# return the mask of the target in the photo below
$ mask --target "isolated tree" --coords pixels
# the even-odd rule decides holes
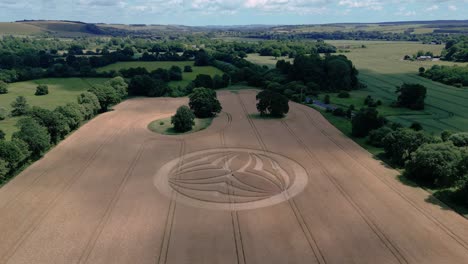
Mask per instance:
[[[444,187],[448,187],[452,186],[460,179],[459,176],[458,166],[462,158],[461,151],[450,142],[443,142],[445,143],[427,144],[423,145],[416,150],[406,164],[406,175],[410,178],[431,186]]]
[[[418,84],[412,84],[404,83],[403,85],[397,88],[396,93],[398,93],[397,106],[404,107],[414,110],[421,110],[425,108],[424,101],[426,96],[427,90],[425,86]]]
[[[99,103],[101,107],[101,112],[106,112],[110,106],[114,105],[120,102],[120,98],[115,89],[108,85],[94,85],[89,91],[95,94],[98,99]]]
[[[4,94],[8,93],[8,87],[7,83],[4,82],[0,80],[0,94]]]
[[[188,65],[187,65],[185,66],[184,67],[184,72],[188,72],[186,73],[190,72],[193,72],[192,66]]]
[[[11,103],[12,108],[11,115],[14,116],[21,116],[27,114],[29,109],[29,106],[25,97],[23,96],[18,96],[12,104]]]
[[[195,116],[188,106],[182,106],[177,109],[176,113],[171,119],[171,124],[175,125],[174,126],[174,129],[178,132],[185,132],[190,131],[195,123],[194,121],[195,117]]]
[[[195,88],[189,96],[189,103],[190,109],[194,112],[195,116],[199,118],[203,118],[212,117],[221,112],[222,108],[220,103],[217,98],[216,91],[206,88]]]
[[[452,142],[453,142],[454,145],[458,147],[468,147],[468,132],[463,132],[461,133],[457,133],[452,135],[447,139]]]
[[[356,137],[364,137],[368,135],[371,130],[377,129],[385,125],[386,121],[384,117],[380,116],[378,112],[375,108],[364,108],[357,112],[352,119],[352,135]]]
[[[49,94],[49,90],[47,85],[43,84],[41,84],[37,86],[36,89],[35,95],[37,96],[41,96]]]
[[[438,143],[440,141],[438,139],[421,131],[415,131],[411,129],[405,128],[399,128],[389,133],[383,138],[382,142],[385,154],[394,164],[399,166],[403,166],[405,162],[411,158],[411,154],[424,144],[434,143]]]
[[[257,94],[256,98],[258,102],[257,103],[257,109],[262,116],[268,114],[274,117],[282,117],[289,112],[289,99],[281,94],[268,90],[264,90]]]
[[[422,76],[423,76],[425,72],[425,68],[424,67],[420,67],[418,71],[419,71],[419,75]]]
[[[15,132],[12,137],[14,139],[18,139],[23,141],[27,144],[29,149],[34,157],[39,157],[46,151],[50,148],[50,136],[46,128],[42,126],[36,121],[30,117],[26,117],[18,120],[17,125],[20,131]]]

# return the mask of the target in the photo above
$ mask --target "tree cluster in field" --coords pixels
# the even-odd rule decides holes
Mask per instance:
[[[410,179],[422,185],[437,189],[452,188],[453,191],[451,197],[455,202],[468,205],[468,133],[453,133],[445,131],[438,137],[425,133],[419,123],[413,123],[411,128],[405,128],[396,123],[378,121],[373,123],[378,125],[372,130],[368,134],[367,142],[376,147],[383,148],[386,159],[394,166],[401,167],[405,169],[404,175]],[[369,117],[368,121],[375,120],[375,113]]]
[[[446,42],[445,48],[441,54],[444,60],[452,61],[467,62],[468,62],[468,36],[464,35],[463,35],[456,38],[450,40]]]
[[[220,113],[222,109],[221,105],[217,98],[216,92],[214,90],[206,88],[195,88],[189,96],[189,107],[185,106],[178,107],[176,114],[171,118],[171,122],[174,126],[175,131],[183,133],[184,132],[190,131],[195,123],[194,121],[195,117],[200,118],[208,118],[216,116],[216,114]]]
[[[12,108],[11,115],[21,117],[17,123],[18,131],[13,134],[11,140],[6,140],[3,133],[0,129],[0,183],[12,176],[27,163],[38,159],[52,146],[59,143],[63,139],[72,131],[78,128],[83,122],[92,118],[100,112],[106,111],[110,105],[116,104],[126,97],[127,84],[121,76],[110,80],[103,85],[93,87],[90,91],[80,94],[75,103],[69,103],[63,106],[50,110],[35,106],[31,107],[28,104],[25,97],[19,96],[12,104]]]
[[[451,85],[462,88],[463,87],[468,87],[468,66],[445,66],[433,65],[431,69],[420,72],[420,75],[429,79],[449,85]]]

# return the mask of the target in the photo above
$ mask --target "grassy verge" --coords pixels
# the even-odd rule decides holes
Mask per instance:
[[[201,119],[197,118],[195,120],[195,124],[192,129],[193,130],[187,131],[189,132],[180,133],[174,130],[173,126],[171,123],[171,117],[170,117],[162,119],[156,120],[152,122],[148,125],[148,129],[152,131],[153,132],[166,135],[181,135],[188,134],[200,131],[205,129],[210,126],[213,120],[213,118],[205,118]]]

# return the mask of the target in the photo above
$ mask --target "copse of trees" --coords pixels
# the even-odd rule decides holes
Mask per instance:
[[[467,62],[468,60],[468,37],[464,36],[463,36],[458,37],[458,38],[447,41],[444,49],[441,55],[445,60],[454,61]]]
[[[199,118],[203,118],[212,117],[221,112],[222,108],[220,103],[217,98],[216,91],[206,88],[195,88],[189,96],[189,103],[190,109],[194,112],[195,116]]]
[[[35,106],[31,110],[29,114],[36,122],[47,129],[50,136],[50,142],[54,144],[58,143],[61,140],[70,132],[70,128],[67,121],[66,117],[57,111],[53,111]]]
[[[396,93],[398,93],[398,97],[396,102],[396,106],[401,107],[405,107],[414,110],[423,110],[425,106],[424,102],[426,97],[427,89],[426,87],[420,84],[413,84],[405,83],[396,89]]]
[[[257,101],[257,109],[261,115],[270,115],[274,117],[282,117],[289,112],[289,102],[288,98],[278,93],[269,90],[265,90],[258,93],[256,97]]]
[[[39,157],[49,149],[51,145],[50,144],[51,139],[49,134],[46,128],[42,126],[34,119],[30,117],[26,117],[18,120],[17,125],[19,129],[17,132],[13,133],[12,138],[24,141],[28,145],[28,149],[32,152],[33,157]]]
[[[194,121],[195,117],[194,113],[190,110],[190,108],[184,105],[178,108],[175,115],[171,117],[171,122],[174,126],[175,131],[180,132],[185,132],[190,131],[195,123]]]
[[[428,70],[423,73],[422,76],[435,81],[443,83],[448,85],[452,85],[458,87],[464,87],[468,86],[468,66],[444,66],[434,65]]]
[[[120,102],[121,98],[120,97],[112,86],[108,85],[96,85],[89,89],[91,93],[95,94],[99,102],[100,107],[101,107],[100,111],[102,112],[106,112],[110,106],[114,105]]]

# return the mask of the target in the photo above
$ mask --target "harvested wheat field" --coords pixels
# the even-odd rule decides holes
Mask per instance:
[[[169,136],[152,133],[146,127],[151,121],[170,116],[186,99],[130,99],[117,106],[114,111],[99,116],[81,128],[0,190],[0,263],[298,263],[468,263],[468,224],[465,219],[430,198],[429,194],[421,189],[405,186],[396,179],[397,172],[386,167],[328,123],[319,113],[307,107],[291,103],[289,116],[280,120],[255,118],[255,91],[242,91],[237,94],[224,90],[218,94],[224,110],[208,129],[183,136]]]

